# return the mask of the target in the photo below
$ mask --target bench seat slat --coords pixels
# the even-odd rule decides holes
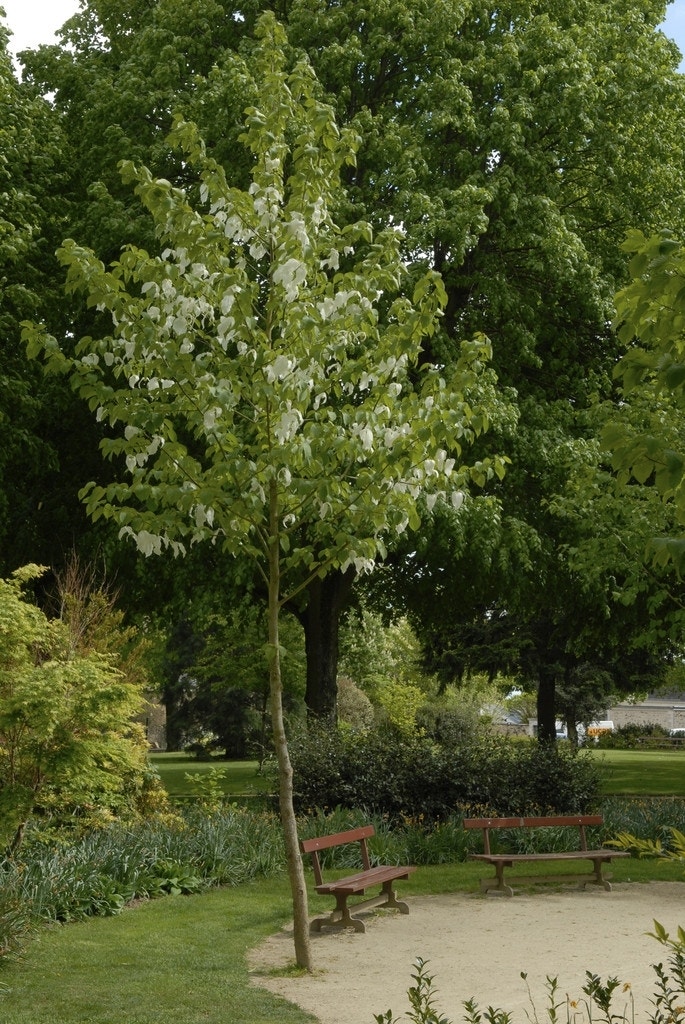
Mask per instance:
[[[600,860],[608,862],[614,858],[630,856],[629,852],[602,849],[598,850],[586,850],[540,853],[506,854],[470,854],[470,859],[484,861],[490,863],[502,862],[508,864],[527,861],[542,861],[581,860],[585,859]]]
[[[331,882],[316,886],[316,891],[321,894],[346,893],[350,895],[363,893],[369,886],[389,881],[408,878],[414,867],[378,866],[365,871]]]

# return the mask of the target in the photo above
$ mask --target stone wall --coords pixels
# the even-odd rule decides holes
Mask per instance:
[[[642,702],[633,704],[627,702],[623,702],[608,709],[607,717],[614,722],[616,728],[629,724],[650,725],[659,725],[668,730],[679,728],[685,728],[685,695],[679,694],[663,698],[659,697],[651,697]]]

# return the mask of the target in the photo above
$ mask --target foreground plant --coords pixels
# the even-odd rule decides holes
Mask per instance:
[[[631,987],[613,976],[604,981],[596,974],[586,970],[586,982],[582,989],[583,998],[576,1000],[560,996],[558,978],[548,975],[546,979],[548,997],[544,1012],[539,1014],[528,989],[531,1008],[525,1013],[529,1024],[539,1024],[540,1016],[551,1024],[624,1024],[635,1024],[634,1001]],[[672,938],[660,923],[654,920],[654,932],[648,933],[668,950],[668,970],[661,962],[652,966],[658,979],[652,1003],[654,1008],[647,1017],[648,1024],[681,1024],[685,1019],[685,930],[679,926],[676,938]],[[417,956],[412,977],[415,983],[408,990],[409,1009],[404,1017],[395,1017],[391,1009],[373,1016],[376,1024],[400,1024],[404,1020],[417,1024],[453,1024],[452,1020],[439,1012],[435,1005],[434,976],[428,973],[426,960]],[[512,1024],[512,1012],[490,1006],[483,1010],[471,999],[463,1003],[465,1024]],[[615,1007],[616,995],[624,997],[623,1006]],[[527,983],[527,975],[522,971],[521,978]]]
[[[685,861],[685,834],[674,826],[663,825],[662,828],[664,832],[670,834],[670,840],[667,846],[664,846],[661,840],[648,837],[643,838],[627,831],[620,831],[613,840],[609,840],[604,844],[610,846],[636,854],[640,857],[652,857],[675,861]]]
[[[0,582],[0,850],[10,857],[18,852],[28,822],[36,812],[57,814],[73,807],[107,819],[125,802],[127,790],[141,788],[147,769],[146,749],[141,730],[130,721],[142,705],[142,689],[123,675],[113,654],[103,654],[76,644],[68,621],[48,619],[31,601],[26,591],[44,571],[36,566],[27,566]]]

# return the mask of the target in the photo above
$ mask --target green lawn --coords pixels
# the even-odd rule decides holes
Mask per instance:
[[[200,761],[188,754],[175,752],[171,753],[152,753],[149,759],[158,772],[165,788],[171,797],[182,797],[192,795],[193,791],[185,776],[186,773],[205,774],[213,768],[226,772],[226,778],[222,781],[221,786],[225,793],[234,796],[252,796],[269,791],[273,788],[263,774],[259,773],[258,761],[227,761],[216,759],[209,761]]]
[[[685,796],[685,749],[660,751],[656,750],[598,750],[592,753],[603,766],[604,781],[602,789],[605,795],[677,796]]]
[[[170,897],[146,903],[112,918],[98,918],[45,931],[28,946],[25,964],[7,966],[0,974],[0,1021],[4,1024],[157,1024],[161,1021],[190,1024],[313,1024],[314,1018],[285,1001],[250,984],[246,960],[247,951],[281,927],[291,914],[288,887],[284,877],[190,897]],[[420,868],[400,889],[402,895],[478,890],[478,880],[490,870],[477,863]],[[682,864],[630,860],[616,862],[612,872],[614,881],[683,880]],[[330,909],[330,899],[315,897],[309,902],[312,915]],[[557,864],[531,865],[541,874],[558,871]]]
[[[49,930],[29,944],[24,965],[10,967],[0,972],[0,1021],[5,1024],[159,1024],[160,1020],[183,1024],[303,1024],[313,1019],[279,998],[249,984],[245,952],[288,920],[289,905],[286,880],[272,880],[233,889],[222,889],[191,897],[170,897],[145,903],[114,918],[100,918]]]

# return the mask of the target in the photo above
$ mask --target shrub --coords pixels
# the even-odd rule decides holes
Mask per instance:
[[[109,821],[113,815],[137,816],[139,797],[149,796],[152,780],[147,768],[146,746],[141,727],[130,721],[142,705],[142,689],[135,670],[115,648],[115,642],[131,639],[103,592],[66,601],[63,619],[50,619],[29,600],[25,589],[45,571],[33,565],[16,571],[9,580],[0,580],[0,846],[10,855],[19,849],[29,820],[47,814],[67,820],[77,814],[95,821]]]
[[[644,723],[628,723],[610,732],[604,733],[598,737],[596,746],[601,749],[634,749],[643,745],[645,741],[653,743],[669,737],[669,731],[658,724]]]
[[[445,748],[425,736],[402,737],[391,731],[377,730],[365,735],[349,736],[316,728],[293,737],[289,748],[293,765],[296,809],[301,813],[316,809],[357,807],[388,816],[393,822],[420,818],[428,822],[444,820],[460,809],[467,808],[502,814],[527,814],[583,811],[598,800],[600,770],[586,753],[530,742],[513,742],[496,734],[480,733],[455,749]]]
[[[445,748],[457,748],[468,741],[476,731],[486,728],[480,717],[478,707],[475,703],[448,704],[435,702],[426,704],[417,712],[416,724],[426,735]]]
[[[375,688],[375,695],[377,703],[382,710],[383,719],[391,724],[398,731],[408,737],[416,729],[418,713],[426,701],[426,695],[418,686],[396,679],[385,679],[383,683]]]
[[[374,708],[368,697],[351,679],[341,678],[338,682],[337,709],[339,722],[355,731],[362,731],[371,727],[374,720]]]

